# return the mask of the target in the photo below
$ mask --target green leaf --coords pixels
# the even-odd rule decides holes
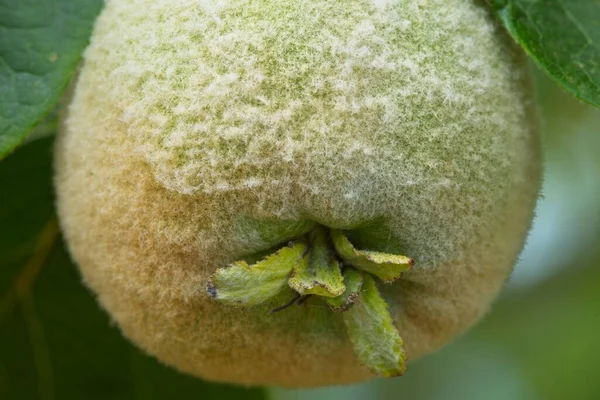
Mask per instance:
[[[536,0],[490,0],[493,8],[509,32],[524,49],[548,75],[565,89],[578,98],[600,108],[600,0],[568,0],[558,1]]]
[[[339,262],[335,258],[328,249],[327,236],[327,232],[323,227],[319,227],[312,230],[309,235],[310,251],[306,257],[293,270],[288,283],[291,288],[302,295],[308,295],[312,294],[327,297],[337,297],[344,293],[345,288]]]
[[[71,400],[188,399],[233,399],[246,398],[257,400],[266,398],[264,390],[249,390],[206,382],[178,373],[143,354],[124,339],[82,284],[76,268],[70,261],[61,239],[53,210],[51,170],[52,138],[44,138],[28,144],[0,164],[0,291],[0,400]]]
[[[360,361],[375,374],[385,377],[401,376],[406,371],[406,357],[403,347],[403,342],[388,311],[387,304],[381,296],[372,277],[368,274],[363,274],[364,280],[362,291],[354,306],[342,314],[350,340],[353,346],[354,351]]]
[[[238,261],[226,267],[218,269],[211,278],[207,287],[207,291],[211,297],[219,301],[233,305],[246,306],[258,305],[274,297],[286,287],[289,276],[293,268],[302,261],[307,245],[300,240],[280,249],[257,263],[250,265],[245,261]]]
[[[87,45],[93,24],[103,5],[103,0],[0,0],[0,160],[4,157],[25,139],[36,125],[50,112],[65,90],[73,76],[81,57],[81,53]]]
[[[359,271],[353,268],[346,268],[343,274],[344,284],[346,288],[345,292],[340,296],[333,298],[323,298],[327,305],[335,312],[345,312],[353,306],[361,291],[363,283],[363,274]]]
[[[30,142],[41,138],[50,136],[55,135],[58,128],[59,118],[59,107],[55,107],[31,132],[22,144],[26,144]]]
[[[409,270],[413,264],[413,260],[405,256],[369,251],[364,251],[356,250],[352,244],[341,230],[331,230],[331,237],[337,252],[344,261],[356,268],[372,274],[379,278],[385,282],[391,282],[401,277],[403,273]]]

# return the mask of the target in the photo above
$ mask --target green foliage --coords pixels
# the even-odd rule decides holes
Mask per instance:
[[[144,355],[127,342],[113,326],[84,286],[63,245],[53,210],[51,175],[52,138],[44,138],[29,144],[0,163],[0,324],[0,398],[4,400],[51,399],[156,399],[262,399],[266,396],[263,390],[250,390],[209,383],[182,375]]]
[[[9,153],[30,134],[32,130],[52,109],[68,85],[77,67],[81,54],[88,42],[93,24],[103,5],[103,0],[0,0],[0,160]]]
[[[565,89],[578,98],[600,108],[600,0],[571,0],[559,1],[537,0],[491,0],[492,6],[509,32],[545,72]]]

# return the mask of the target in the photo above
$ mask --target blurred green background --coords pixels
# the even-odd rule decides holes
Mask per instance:
[[[267,396],[273,400],[352,400],[356,399],[465,400],[505,400],[600,399],[600,380],[595,378],[600,366],[600,291],[600,156],[600,110],[581,104],[538,73],[538,92],[544,123],[545,178],[536,218],[525,249],[507,286],[487,317],[474,328],[437,353],[411,363],[405,376],[389,380],[381,379],[358,385],[308,390],[267,389]],[[38,128],[35,138],[0,164],[0,298],[0,399],[133,399],[263,399],[266,392],[211,384],[179,374],[160,365],[125,342],[104,314],[100,312],[93,298],[79,283],[80,278],[61,245],[57,230],[52,234],[51,139],[47,137],[56,127],[51,122]],[[40,265],[31,256],[43,230],[49,230],[53,241]]]

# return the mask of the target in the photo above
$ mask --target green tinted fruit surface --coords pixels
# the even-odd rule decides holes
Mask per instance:
[[[317,225],[344,231],[356,249],[406,255],[415,261],[411,269],[391,284],[375,279],[404,343],[409,361],[437,349],[472,325],[486,312],[506,280],[523,245],[532,217],[540,180],[537,117],[525,59],[479,1],[456,0],[109,0],[96,26],[56,148],[56,180],[59,215],[72,254],[88,286],[127,337],[160,360],[180,370],[206,379],[252,385],[313,386],[358,382],[374,376],[356,359],[343,324],[344,313],[335,313],[324,303],[310,300],[272,315],[262,306],[241,309],[214,301],[205,289],[215,270],[308,233]]]

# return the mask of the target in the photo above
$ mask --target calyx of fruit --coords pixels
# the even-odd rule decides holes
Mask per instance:
[[[415,262],[406,256],[365,250],[357,250],[342,231],[318,226],[307,234],[291,241],[271,254],[252,264],[243,259],[216,271],[208,282],[207,291],[212,298],[224,304],[242,307],[251,307],[270,301],[286,291],[288,299],[284,304],[272,309],[271,313],[282,311],[295,304],[302,305],[310,295],[319,298],[334,312],[342,313],[347,332],[357,357],[374,373],[386,377],[402,375],[406,369],[406,357],[401,336],[393,323],[387,304],[378,291],[374,277],[388,283],[400,278]]]

